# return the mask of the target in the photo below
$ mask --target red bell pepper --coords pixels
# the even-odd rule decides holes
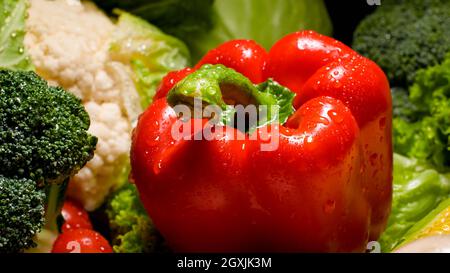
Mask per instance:
[[[162,85],[158,93],[170,95],[155,100],[141,116],[134,132],[131,153],[132,174],[145,207],[156,226],[174,251],[254,252],[259,251],[302,251],[317,252],[364,251],[368,240],[376,240],[385,227],[390,210],[392,191],[391,101],[389,85],[385,75],[377,65],[339,42],[309,30],[288,35],[276,43],[268,54],[253,42],[242,40],[229,42],[208,53],[199,63],[221,63],[243,74],[256,84],[271,78],[295,92],[295,113],[283,124],[272,123],[255,129],[256,139],[250,139],[250,133],[231,128],[211,130],[214,140],[185,140],[172,138],[172,128],[178,120],[177,114],[171,105],[173,92],[188,82],[203,76],[200,65],[196,66],[197,72],[174,72],[165,79],[174,83],[166,88]],[[275,151],[261,151],[261,144],[272,137],[271,131],[278,131],[279,145]],[[243,54],[255,54],[250,58],[241,58]],[[202,126],[208,126],[208,119],[202,119]],[[191,135],[199,134],[199,129],[193,128]],[[232,90],[240,92],[239,85]]]

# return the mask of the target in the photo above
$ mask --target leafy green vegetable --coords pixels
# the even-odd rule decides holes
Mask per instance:
[[[402,239],[401,242],[397,248],[423,237],[436,235],[443,234],[450,234],[448,227],[450,223],[450,198],[440,203],[437,207],[421,220],[414,225],[405,235]]]
[[[29,58],[26,53],[24,48],[23,41],[25,34],[25,21],[28,4],[29,4],[27,0],[2,0],[0,3],[0,69],[23,70],[30,70],[33,68]]]
[[[381,66],[387,75],[392,85],[403,86],[405,87],[414,80],[416,71],[422,68],[439,64],[444,59],[445,55],[450,49],[450,1],[446,0],[389,0],[384,2],[375,12],[364,19],[357,28],[355,32],[353,45],[354,49],[371,59]]]
[[[417,111],[413,114],[409,113],[413,121],[401,117],[395,118],[393,126],[394,134],[394,150],[401,154],[427,161],[442,170],[450,166],[450,55],[448,55],[442,64],[418,71],[414,83],[410,89],[409,102]]]
[[[417,158],[430,163],[442,170],[445,169],[446,162],[447,146],[442,140],[439,130],[440,125],[437,120],[430,116],[426,116],[422,120],[412,123],[396,117],[393,121],[394,147],[395,151],[401,154]]]
[[[183,42],[162,32],[156,27],[137,17],[125,12],[117,11],[118,16],[117,29],[113,35],[113,39],[110,50],[114,59],[126,63],[130,63],[132,68],[136,87],[141,99],[141,107],[146,108],[151,101],[156,89],[162,78],[167,72],[183,68],[189,65],[189,51]]]
[[[264,47],[268,49],[279,39],[285,35],[299,30],[308,29],[315,30],[326,35],[330,35],[332,30],[331,24],[325,7],[323,1],[318,0],[216,0],[213,6],[213,28],[200,34],[195,37],[187,37],[187,42],[191,48],[194,59],[200,58],[205,53],[209,50],[226,41],[233,39],[252,39],[256,41]]]
[[[108,217],[113,238],[112,242],[114,252],[119,253],[149,253],[161,249],[162,239],[158,233],[154,228],[152,222],[148,216],[140,200],[135,185],[128,183],[113,194],[107,202],[106,212]]]
[[[410,89],[410,100],[423,112],[433,115],[439,114],[447,117],[447,121],[450,118],[446,111],[442,107],[443,105],[447,112],[450,108],[445,106],[448,106],[448,101],[450,97],[450,54],[447,55],[442,64],[430,67],[426,69],[418,71],[414,83]],[[442,101],[446,101],[443,104]],[[440,112],[444,111],[444,113]]]
[[[322,0],[193,0],[153,0],[147,1],[143,0],[133,1],[106,0],[96,0],[100,6],[110,10],[114,7],[123,9],[141,17],[158,26],[164,31],[181,39],[187,43],[191,51],[194,61],[200,59],[207,51],[228,40],[241,38],[248,39],[253,39],[268,49],[279,39],[285,35],[292,32],[305,29],[312,29],[326,35],[331,35],[332,26],[324,4]]]
[[[275,122],[283,124],[294,111],[292,104],[295,94],[287,88],[280,85],[272,80],[254,86],[249,79],[234,70],[221,65],[205,65],[182,80],[168,93],[167,100],[170,105],[175,106],[180,103],[188,106],[195,110],[196,105],[194,100],[201,100],[201,107],[203,108],[207,105],[212,105],[217,106],[222,110],[220,119],[224,124],[236,126],[242,131],[251,131],[258,127],[266,125]],[[239,128],[240,124],[235,124],[235,116],[240,110],[232,106],[239,105],[245,106],[254,105],[257,112],[254,116],[255,120],[249,120],[245,128]],[[275,112],[270,107],[276,108]],[[245,112],[247,109],[241,109]]]
[[[450,189],[450,174],[443,175],[426,165],[421,164],[415,159],[410,159],[394,153],[394,165],[393,200],[391,213],[386,230],[382,235],[379,241],[384,252],[390,251],[397,246],[404,235],[414,224],[425,216],[439,204],[443,200],[449,197]]]
[[[141,60],[137,59],[135,60],[131,60],[131,66],[133,73],[133,78],[136,89],[138,92],[142,109],[145,109],[152,101],[154,95],[155,95],[157,87],[158,87],[162,79],[168,72],[151,71]]]
[[[211,17],[214,0],[135,0],[131,1],[117,0],[96,0],[95,2],[102,8],[111,13],[116,8],[122,9],[138,16],[148,21],[157,26],[166,33],[185,40],[196,34],[213,28],[212,15]]]

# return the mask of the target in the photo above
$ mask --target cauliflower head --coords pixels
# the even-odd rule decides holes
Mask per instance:
[[[112,189],[124,180],[123,176],[127,174],[129,149],[130,145],[131,123],[141,110],[138,96],[133,83],[129,69],[125,64],[114,61],[110,57],[109,50],[110,40],[115,28],[114,23],[92,3],[69,0],[32,0],[28,11],[29,15],[26,22],[25,45],[38,74],[44,78],[52,84],[61,86],[81,99],[91,119],[90,133],[98,136],[98,143],[94,158],[69,182],[68,195],[82,203],[87,210],[91,211],[99,207]]]
[[[117,20],[112,20],[90,1],[70,0],[30,0],[26,22],[25,46],[37,73],[51,84],[61,86],[81,99],[91,118],[90,132],[98,137],[97,149],[93,158],[69,183],[68,195],[82,203],[87,210],[92,211],[99,207],[111,191],[121,186],[129,169],[129,153],[132,125],[142,111],[151,101],[155,91],[163,76],[169,71],[183,68],[189,65],[189,52],[185,44],[179,40],[162,32],[144,20],[125,12],[117,12]]]

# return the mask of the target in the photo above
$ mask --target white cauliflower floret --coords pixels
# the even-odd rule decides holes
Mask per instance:
[[[49,81],[56,83],[68,89],[84,101],[94,100],[99,101],[111,101],[117,98],[120,91],[114,88],[114,81],[105,71],[105,66],[108,62],[110,38],[115,26],[107,16],[90,3],[82,3],[75,1],[59,0],[55,1],[43,0],[32,0],[29,9],[29,16],[26,22],[27,26],[27,33],[25,37],[25,44],[38,73]]]
[[[99,138],[94,157],[70,182],[68,192],[69,196],[82,202],[86,210],[93,210],[99,207],[113,187],[124,179],[124,172],[127,171],[130,145],[131,123],[140,111],[139,98],[131,77],[130,68],[111,59],[109,52],[109,47],[115,26],[109,18],[92,3],[73,0],[30,0],[29,15],[26,22],[27,29],[25,44],[38,74],[44,78],[52,84],[61,86],[79,97],[83,102],[91,118],[90,132]]]
[[[93,210],[99,206],[109,192],[110,188],[123,180],[125,169],[115,167],[127,165],[130,142],[130,123],[125,117],[121,116],[121,110],[117,104],[111,103],[98,104],[94,102],[87,102],[85,107],[91,118],[91,125],[89,129],[90,133],[98,137],[98,143],[94,157],[72,180],[69,184],[68,193],[70,196],[74,196],[78,199],[83,201],[84,205],[87,210]]]

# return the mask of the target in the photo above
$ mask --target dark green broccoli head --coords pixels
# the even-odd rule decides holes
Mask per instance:
[[[162,242],[162,238],[155,229],[151,220],[148,216],[140,200],[136,187],[128,182],[127,184],[114,193],[108,200],[106,211],[109,221],[111,232],[114,252],[121,253],[135,253],[139,252],[147,253],[165,250]]]
[[[98,139],[87,132],[90,124],[89,116],[78,98],[60,88],[48,86],[47,82],[42,79],[33,72],[17,72],[2,70],[0,76],[0,174],[9,177],[21,177],[28,178],[41,184],[44,182],[49,183],[58,183],[71,176],[84,166],[87,161],[91,159]]]
[[[450,0],[398,0],[384,2],[376,11],[361,22],[354,34],[353,48],[357,51],[379,64],[385,72],[393,85],[404,86],[412,82],[418,69],[438,64],[444,59],[445,55],[450,49]]]
[[[17,252],[35,246],[33,239],[35,235],[39,232],[44,223],[44,209],[45,195],[43,191],[38,189],[35,182],[31,180],[22,178],[23,179],[6,178],[0,175],[0,253],[10,253]]]

